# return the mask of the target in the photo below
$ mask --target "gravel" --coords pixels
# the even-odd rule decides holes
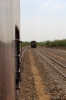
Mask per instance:
[[[41,78],[42,76],[43,81],[46,86],[46,91],[50,94],[51,98],[51,100],[66,100],[66,79],[61,76],[54,68],[51,67],[53,66],[51,66],[45,61],[36,53],[35,52],[33,53],[35,57],[35,61],[37,65],[38,69],[40,73]],[[37,58],[38,58],[38,59],[37,60]]]
[[[38,97],[35,87],[33,74],[31,70],[31,66],[29,56],[29,52],[30,54],[29,50],[31,50],[31,52],[34,57],[35,65],[37,68],[39,72],[40,77],[41,76],[43,83],[46,88],[45,89],[45,93],[49,95],[50,96],[50,100],[66,100],[66,79],[64,78],[53,68],[35,52],[34,51],[34,47],[33,49],[29,48],[25,51],[25,52],[23,60],[23,64],[21,70],[22,75],[21,78],[21,85],[20,96],[20,100],[39,100]]]
[[[20,100],[38,100],[36,92],[34,85],[34,80],[33,76],[30,65],[30,61],[28,57],[29,53],[29,50],[27,50],[24,55],[23,60],[23,62],[22,60],[23,64],[21,70],[22,75],[21,78],[21,83],[20,96]]]

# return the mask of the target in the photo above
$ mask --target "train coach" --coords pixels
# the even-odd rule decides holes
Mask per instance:
[[[37,46],[37,42],[35,41],[31,41],[30,46],[31,44],[31,48],[36,48]]]
[[[0,100],[19,100],[19,96],[20,84],[20,73],[21,59],[20,54],[21,56],[20,52],[21,54],[21,49],[20,34],[20,0],[0,0]]]

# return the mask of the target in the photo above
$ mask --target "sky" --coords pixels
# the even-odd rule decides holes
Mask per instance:
[[[65,39],[66,37],[66,0],[20,0],[20,33],[21,41],[30,41],[34,40],[38,42],[50,40],[51,41],[59,39],[59,40],[61,39]]]

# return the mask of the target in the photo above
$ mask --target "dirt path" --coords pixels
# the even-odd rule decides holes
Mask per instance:
[[[28,49],[25,53],[23,61],[23,65],[21,69],[22,75],[21,85],[20,96],[20,100],[49,100],[49,96],[45,93],[45,87],[42,81],[42,79],[40,75],[39,74],[38,67],[37,69],[36,65],[33,53],[32,54],[31,49]]]
[[[49,96],[45,93],[45,86],[44,86],[41,78],[39,74],[39,72],[36,66],[35,65],[34,58],[30,50],[30,55],[29,56],[31,64],[31,68],[34,76],[34,82],[36,90],[39,100],[49,100]]]
[[[22,75],[21,78],[21,82],[20,95],[20,100],[38,100],[37,94],[36,91],[34,84],[34,79],[31,69],[30,61],[29,56],[30,53],[29,50],[27,50],[24,55],[23,62],[23,66],[22,64],[21,71]]]

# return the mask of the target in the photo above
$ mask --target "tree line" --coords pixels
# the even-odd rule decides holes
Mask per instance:
[[[66,47],[66,39],[62,39],[64,40],[59,40],[49,41],[41,42],[37,42],[38,47],[39,46],[52,47]],[[25,41],[27,42],[22,42],[22,46],[25,46],[30,45],[30,42]]]
[[[51,47],[66,47],[66,39],[62,39],[64,40],[56,40],[52,41],[40,42],[39,41],[38,46],[42,46]]]
[[[22,46],[26,46],[30,45],[30,42],[26,41],[22,41]]]

